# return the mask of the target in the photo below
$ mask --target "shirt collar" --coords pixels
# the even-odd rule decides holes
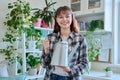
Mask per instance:
[[[72,31],[69,36],[69,38],[72,38],[72,40],[75,36],[75,32]],[[58,38],[62,38],[60,36],[60,32],[57,33],[58,37]]]

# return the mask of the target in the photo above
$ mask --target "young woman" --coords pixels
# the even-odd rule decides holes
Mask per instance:
[[[56,11],[55,18],[55,23],[53,33],[52,33],[48,35],[47,36],[47,40],[44,40],[43,43],[43,49],[44,47],[43,51],[42,60],[43,65],[46,69],[46,74],[44,80],[80,80],[79,77],[79,76],[83,74],[84,70],[87,66],[88,65],[87,52],[87,47],[86,42],[84,36],[79,33],[79,28],[77,24],[77,22],[75,18],[72,13],[71,9],[70,8],[66,6],[61,6],[63,7],[59,7]],[[62,66],[57,66],[49,64],[51,63],[52,56],[54,55],[53,52],[55,48],[55,44],[59,42],[57,41],[62,41],[64,40],[68,42],[68,56],[77,43],[79,43],[79,45],[74,53],[72,58],[71,59],[69,63],[69,65],[68,67]]]

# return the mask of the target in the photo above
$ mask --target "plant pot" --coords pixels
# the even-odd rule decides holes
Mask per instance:
[[[35,50],[36,48],[36,41],[28,41],[28,50]]]
[[[49,26],[43,19],[42,21],[42,27],[44,28],[48,28]]]
[[[28,72],[29,75],[36,75],[37,73],[37,68],[30,68]]]
[[[33,23],[35,27],[40,27],[41,25],[42,19],[38,18],[37,20],[38,21]]]
[[[17,70],[16,67],[17,69],[17,64],[15,63],[8,65],[8,74],[11,75],[16,75],[17,74]]]
[[[37,73],[40,69],[40,63],[36,65],[37,71]]]
[[[105,73],[105,76],[108,77],[112,77],[113,73],[112,71],[109,71]]]
[[[89,71],[91,70],[91,66],[92,62],[90,62],[88,63]]]

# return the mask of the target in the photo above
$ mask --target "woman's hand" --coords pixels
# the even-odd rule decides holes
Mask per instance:
[[[46,55],[47,53],[48,55],[49,49],[50,46],[49,45],[49,40],[44,40],[43,43],[43,47]]]
[[[74,15],[73,16],[73,27],[74,27],[76,32],[79,32],[80,30],[79,25],[78,27],[78,23]]]
[[[60,66],[58,67],[62,68],[62,69],[67,72],[71,72],[71,71],[70,67]]]

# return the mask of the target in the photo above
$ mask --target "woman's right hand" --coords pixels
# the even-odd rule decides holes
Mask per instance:
[[[47,53],[48,55],[49,49],[50,46],[49,45],[49,40],[44,40],[43,43],[43,47],[46,55]]]

